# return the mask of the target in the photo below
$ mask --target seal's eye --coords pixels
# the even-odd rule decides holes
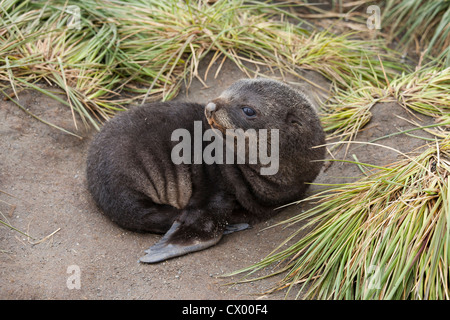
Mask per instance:
[[[255,117],[256,115],[256,111],[253,109],[249,107],[243,107],[242,109],[246,116],[249,117]]]

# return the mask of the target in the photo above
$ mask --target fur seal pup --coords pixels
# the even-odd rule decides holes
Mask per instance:
[[[89,149],[87,161],[87,177],[88,189],[101,210],[121,227],[135,231],[165,234],[158,243],[149,248],[139,261],[147,263],[153,263],[207,248],[217,243],[224,234],[244,229],[251,224],[267,219],[275,214],[274,209],[278,206],[300,199],[304,193],[308,182],[312,182],[320,171],[322,163],[325,153],[324,147],[312,148],[324,144],[325,136],[318,117],[309,99],[302,93],[279,81],[263,79],[243,79],[234,83],[217,98],[205,105],[194,103],[172,102],[159,102],[133,108],[118,115],[108,122],[95,137]],[[228,136],[229,129],[240,129],[244,131],[266,129],[278,133],[278,169],[275,173],[262,175],[260,170],[266,165],[259,162],[203,163],[188,161],[176,165],[171,157],[174,147],[180,142],[172,141],[172,133],[179,128],[193,135],[200,120],[203,132],[211,128]],[[267,149],[274,151],[276,146],[269,143]],[[203,151],[207,145],[204,140],[201,147]],[[246,150],[253,146],[247,141]],[[191,140],[192,148],[196,142]]]

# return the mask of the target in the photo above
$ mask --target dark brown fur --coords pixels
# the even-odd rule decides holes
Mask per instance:
[[[87,176],[89,190],[102,211],[123,228],[142,232],[165,233],[176,220],[177,226],[175,232],[168,232],[166,242],[182,246],[213,239],[220,239],[227,225],[239,223],[253,223],[266,219],[275,214],[274,208],[301,198],[306,188],[305,182],[312,182],[322,168],[319,160],[324,158],[324,148],[311,148],[324,143],[324,134],[317,116],[309,100],[302,94],[279,82],[264,80],[243,80],[236,83],[213,101],[218,109],[207,119],[204,114],[205,106],[200,104],[173,102],[147,104],[120,114],[106,124],[91,145],[87,161]],[[216,164],[174,164],[171,159],[171,150],[179,142],[170,140],[174,129],[185,128],[193,135],[194,121],[202,121],[204,130],[210,128],[208,121],[223,129],[279,129],[280,152],[279,169],[275,175],[263,176],[259,174],[260,165]],[[254,119],[246,119],[241,109],[245,104],[257,110],[258,116]]]

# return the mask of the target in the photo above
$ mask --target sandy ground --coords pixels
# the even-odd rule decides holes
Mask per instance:
[[[255,226],[249,230],[225,236],[219,244],[209,249],[154,265],[140,264],[136,261],[149,246],[158,241],[159,235],[133,233],[122,229],[110,222],[97,208],[86,189],[85,164],[87,150],[95,130],[78,131],[83,140],[70,136],[33,119],[12,103],[1,98],[0,110],[0,210],[13,226],[31,235],[35,239],[29,239],[16,231],[0,225],[0,299],[256,299],[259,294],[272,287],[279,277],[231,286],[225,284],[238,278],[220,278],[225,274],[258,262],[283,241],[296,227],[284,228],[280,226],[268,229],[264,229],[303,210],[302,206],[290,207],[271,220]],[[414,126],[397,116],[412,119],[412,115],[393,102],[373,106],[373,119],[358,138],[361,142]],[[64,128],[75,130],[70,110],[52,99],[32,91],[24,91],[19,95],[20,103],[37,115]],[[187,97],[184,89],[176,99],[204,102],[214,97],[235,80],[246,76],[230,63],[226,63],[218,78],[214,80],[214,70],[210,71],[207,81],[209,88],[205,88],[195,79]],[[387,164],[398,158],[398,153],[383,148],[359,145],[348,150],[348,158],[355,153],[360,161],[375,164]],[[355,165],[335,163],[318,177],[317,182],[337,183],[362,174]],[[377,141],[405,152],[409,152],[422,145],[424,141],[401,135]],[[326,87],[326,82],[313,72],[305,72],[305,77]],[[286,292],[282,291],[269,295],[264,299],[283,299]],[[72,275],[79,275],[79,288],[69,289],[75,282],[68,281]],[[309,94],[317,92],[311,85],[299,83]],[[423,125],[432,121],[421,115]],[[68,273],[74,266],[80,273]],[[315,192],[319,187],[313,186],[309,192]],[[287,299],[294,299],[294,289]],[[271,269],[258,273],[258,275],[269,273]],[[425,136],[423,132],[414,134]]]

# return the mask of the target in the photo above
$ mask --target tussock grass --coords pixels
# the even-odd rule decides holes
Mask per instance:
[[[393,47],[402,51],[407,55],[411,53],[434,60],[435,59],[447,61],[447,66],[450,66],[450,2],[446,0],[418,1],[406,0],[387,0],[381,1],[365,0],[355,1],[351,0],[325,1],[325,3],[331,4],[324,9],[320,2],[312,0],[303,0],[310,4],[301,11],[300,17],[307,19],[328,19],[327,23],[334,23],[343,29],[350,28],[362,31],[363,36],[370,37],[376,36],[384,39]],[[381,18],[380,16],[381,29],[373,32],[367,32],[366,23],[369,16],[365,10],[371,5],[376,5],[380,8]]]
[[[1,89],[8,90],[11,97],[16,95],[25,88],[35,89],[61,102],[72,110],[74,121],[76,113],[86,126],[93,125],[98,129],[100,123],[108,119],[129,104],[160,99],[169,99],[176,95],[183,81],[189,84],[193,77],[198,77],[198,65],[208,52],[214,52],[213,61],[221,61],[225,58],[230,59],[250,76],[251,72],[246,66],[245,62],[272,67],[300,77],[299,68],[316,70],[332,81],[338,87],[342,87],[356,78],[373,83],[385,80],[383,71],[379,64],[377,54],[381,54],[385,59],[385,72],[392,77],[401,67],[390,61],[380,48],[381,42],[354,40],[351,34],[336,36],[326,31],[318,32],[306,30],[304,21],[271,3],[236,0],[230,1],[220,0],[215,3],[147,0],[107,1],[103,0],[34,2],[30,1],[2,0],[0,4],[0,80],[4,81]],[[64,96],[45,89],[37,84],[44,81],[63,90]],[[73,4],[79,8],[80,16],[78,28],[73,15]]]
[[[445,68],[441,68],[431,65],[408,74],[404,74],[391,83],[390,90],[393,96],[401,105],[416,111],[422,114],[436,118],[450,115],[450,67]]]
[[[387,95],[384,89],[372,86],[370,83],[365,83],[361,82],[361,86],[359,87],[335,90],[336,94],[331,98],[329,102],[323,105],[323,113],[320,117],[325,131],[329,133],[329,138],[333,138],[337,137],[342,140],[353,140],[361,129],[369,122],[372,116],[370,110],[375,104],[382,101],[386,101]]]
[[[274,263],[285,264],[278,272],[286,271],[285,278],[272,289],[277,290],[288,287],[297,289],[308,298],[331,299],[450,299],[450,289],[449,281],[450,241],[450,138],[442,140],[431,145],[421,154],[380,169],[354,183],[336,185],[329,190],[312,196],[305,200],[317,202],[316,206],[284,222],[288,224],[307,222],[267,257],[253,266],[236,272],[254,272]],[[310,227],[314,227],[305,236],[286,249],[282,248],[301,231]]]
[[[450,68],[444,68],[433,63],[418,69],[414,72],[401,74],[393,80],[387,80],[385,84],[379,83],[375,85],[361,80],[358,86],[351,86],[346,89],[337,89],[335,94],[327,104],[323,106],[322,122],[325,130],[333,137],[338,137],[342,140],[353,140],[359,132],[371,119],[371,109],[377,102],[396,102],[406,108],[431,117],[435,118],[440,125],[444,126],[449,124],[448,119],[450,112]]]
[[[382,22],[382,26],[389,29],[389,35],[391,39],[397,39],[401,47],[414,46],[417,51],[421,51],[421,54],[447,59],[447,63],[450,63],[450,2],[446,0],[424,1],[394,0],[387,0],[383,9]]]

